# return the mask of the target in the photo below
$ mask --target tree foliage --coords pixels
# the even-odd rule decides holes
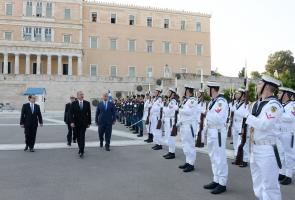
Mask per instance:
[[[252,71],[251,74],[250,74],[252,79],[260,79],[262,77],[262,73],[261,75],[258,71]]]
[[[238,77],[240,78],[244,78],[245,76],[245,68],[244,66],[241,70],[240,72],[239,70]]]

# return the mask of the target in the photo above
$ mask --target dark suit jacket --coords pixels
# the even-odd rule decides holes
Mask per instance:
[[[64,117],[64,122],[68,124],[70,123],[70,111],[71,103],[67,103],[65,106]]]
[[[87,101],[83,100],[83,108],[82,112],[80,109],[79,102],[78,100],[71,103],[69,119],[70,119],[70,123],[74,123],[76,127],[86,127],[90,125],[91,125],[91,112],[90,103]]]
[[[30,105],[30,103],[25,103],[27,104],[23,104],[21,112],[20,123],[20,125],[24,125],[26,129],[26,127],[38,128],[38,121],[40,124],[44,124],[43,123],[42,115],[40,110],[40,106],[36,104],[34,104],[34,113],[32,113]]]
[[[95,121],[98,125],[103,125],[101,124],[107,125],[111,125],[115,122],[116,118],[115,113],[116,115],[116,109],[113,103],[112,102],[108,102],[107,106],[107,110],[106,111],[104,103],[102,100],[97,106],[96,112]]]

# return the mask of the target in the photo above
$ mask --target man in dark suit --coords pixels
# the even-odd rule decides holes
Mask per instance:
[[[103,101],[98,104],[97,107],[95,119],[95,121],[98,126],[98,130],[100,143],[100,147],[103,147],[103,142],[105,137],[105,147],[106,151],[110,151],[110,144],[112,129],[112,125],[114,125],[116,120],[116,110],[114,105],[112,102],[108,101],[108,95],[106,92],[103,96]]]
[[[77,92],[77,100],[72,103],[70,109],[70,119],[71,127],[76,129],[77,133],[77,140],[79,148],[79,152],[78,152],[81,158],[84,156],[85,139],[85,135],[86,129],[90,127],[91,123],[91,111],[90,104],[89,102],[84,100],[84,95],[82,91],[78,91],[80,92]]]
[[[34,152],[34,148],[38,124],[38,121],[41,127],[43,126],[42,114],[41,113],[39,104],[35,104],[36,96],[34,95],[29,95],[28,97],[29,103],[23,104],[21,112],[20,123],[21,127],[24,128],[25,137],[25,141],[26,145],[24,151],[28,150],[29,147],[30,151],[30,152]]]
[[[71,127],[70,118],[70,109],[72,102],[76,101],[75,100],[75,97],[73,96],[70,97],[70,102],[65,105],[64,120],[64,121],[67,125],[68,129],[67,138],[67,145],[70,146],[71,146],[72,139],[73,137],[73,143],[76,143],[77,136],[76,131],[76,129]]]

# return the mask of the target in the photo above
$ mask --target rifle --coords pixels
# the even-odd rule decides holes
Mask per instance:
[[[174,122],[171,133],[171,136],[175,136],[173,137],[177,136],[177,125],[176,127],[178,115],[179,111],[177,109],[175,112],[175,117]]]
[[[229,123],[230,123],[228,129],[227,136],[229,139],[232,135],[232,129],[234,116],[234,112],[232,111],[230,112]]]
[[[199,130],[198,132],[197,139],[195,145],[195,147],[203,148],[204,147],[204,143],[202,141],[202,133],[204,126],[204,122],[206,115],[203,113],[201,113],[200,120]]]
[[[145,124],[148,125],[149,125],[150,121],[149,117],[150,119],[150,113],[151,107],[149,107],[148,110],[148,114]]]
[[[162,123],[163,109],[163,107],[161,107],[160,110],[160,119],[158,121],[156,129],[161,129]]]

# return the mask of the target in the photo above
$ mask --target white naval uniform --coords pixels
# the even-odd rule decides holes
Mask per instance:
[[[211,161],[211,165],[213,174],[213,181],[223,186],[226,186],[228,177],[228,167],[226,155],[226,144],[227,134],[226,123],[228,115],[229,106],[226,100],[223,95],[219,95],[214,99],[211,100],[208,105],[208,109],[206,117],[206,121],[207,125],[206,124],[207,136],[207,143],[209,156]],[[221,134],[221,146],[219,146],[218,133],[219,131]]]
[[[161,145],[162,141],[162,131],[161,129],[157,129],[158,120],[160,119],[160,110],[163,106],[162,98],[157,96],[152,105],[150,112],[150,118],[151,116],[150,123],[150,128],[151,132],[153,135],[154,139],[154,143],[158,145]]]
[[[280,119],[279,130],[280,131],[279,138],[278,146],[280,151],[280,156],[282,163],[282,169],[280,170],[280,174],[284,175],[290,178],[292,178],[293,174],[293,169],[295,166],[295,149],[294,140],[293,143],[293,149],[291,144],[292,140],[292,135],[294,135],[295,133],[295,101],[289,101],[288,103],[284,104],[283,105],[284,109],[284,113],[282,115]]]
[[[279,101],[274,97],[270,97],[262,101],[257,102],[253,105],[251,113],[248,115],[246,123],[247,123],[250,131],[251,152],[250,155],[250,166],[252,178],[253,185],[253,189],[256,197],[260,200],[281,200],[281,196],[280,187],[278,182],[279,168],[277,164],[275,156],[273,147],[276,143],[277,137],[277,129],[276,124],[279,123],[279,119],[283,112],[283,108]]]
[[[145,101],[144,106],[144,112],[142,120],[145,121],[147,120],[148,115],[148,111],[149,109],[152,105],[152,101],[148,99],[148,100]],[[146,127],[147,133],[151,133],[150,128],[150,123],[145,125]]]
[[[175,119],[175,112],[179,109],[177,101],[175,99],[171,99],[166,107],[163,108],[164,120],[164,126],[165,138],[165,142],[168,146],[170,154],[171,153],[175,153],[176,144],[175,143],[175,137],[173,136],[171,136],[172,127],[174,123]]]
[[[237,125],[235,128],[234,124],[234,120],[233,120],[231,132],[232,132],[232,139],[234,151],[234,155],[236,156],[237,155],[238,143],[239,139],[239,135],[241,128],[240,129]],[[234,101],[233,105],[231,102],[229,105],[229,111],[230,109],[229,115],[232,112],[234,112],[234,116],[235,114],[236,108],[239,103],[238,101]]]
[[[234,147],[235,151],[235,156],[237,156],[237,150],[240,144],[242,139],[241,134],[243,130],[242,131],[242,126],[243,118],[247,117],[247,116],[249,113],[249,105],[245,105],[245,102],[238,102],[235,106],[233,122],[233,126],[232,133],[234,135],[238,135],[237,145],[238,146]],[[248,162],[249,160],[249,133],[247,133],[247,137],[246,142],[243,148],[243,160],[244,162]]]
[[[189,165],[194,165],[196,160],[196,150],[195,146],[196,128],[196,121],[195,114],[197,107],[197,102],[195,98],[194,97],[190,97],[186,99],[185,98],[184,102],[179,110],[179,117],[178,124],[180,127],[180,134],[182,145],[183,151],[185,155],[186,159],[186,163],[191,164]]]

